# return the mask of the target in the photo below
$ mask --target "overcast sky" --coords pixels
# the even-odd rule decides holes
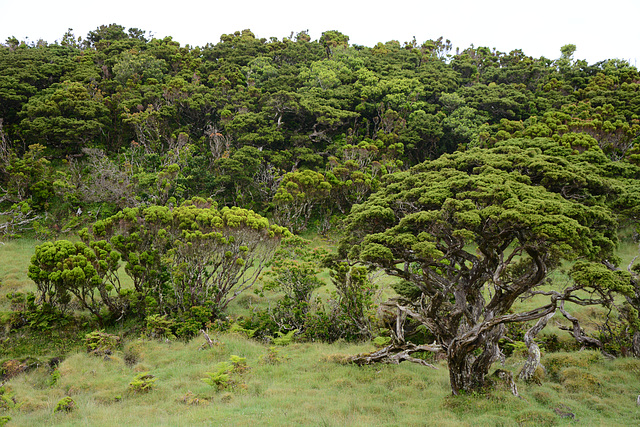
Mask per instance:
[[[319,39],[323,31],[338,30],[350,37],[350,43],[368,46],[391,40],[410,41],[414,36],[419,43],[442,36],[452,41],[454,47],[484,46],[506,52],[521,48],[529,56],[555,59],[560,56],[560,46],[573,43],[578,47],[574,57],[592,63],[611,58],[625,59],[637,66],[640,58],[640,0],[543,0],[529,1],[505,0],[395,0],[319,0],[313,1],[291,0],[184,1],[110,0],[97,1],[85,0],[0,0],[0,43],[12,35],[21,40],[36,41],[41,38],[49,42],[59,41],[68,28],[72,28],[75,35],[84,37],[99,26],[115,23],[127,28],[134,27],[150,32],[155,37],[170,36],[182,45],[200,46],[219,42],[220,35],[248,28],[258,37],[287,37],[302,30],[308,30],[313,40]]]

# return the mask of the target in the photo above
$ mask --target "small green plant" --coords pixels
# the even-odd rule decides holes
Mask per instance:
[[[128,387],[129,391],[135,394],[146,393],[152,390],[155,386],[155,382],[157,378],[147,372],[144,372],[139,374],[129,383]]]
[[[76,408],[76,404],[74,400],[70,397],[66,396],[60,400],[56,405],[54,409],[54,413],[63,412],[67,412],[67,413],[71,412]]]
[[[235,355],[231,355],[230,358],[230,362],[232,363],[233,367],[233,371],[239,374],[241,374],[245,372],[249,369],[246,362],[246,358]]]
[[[391,344],[393,338],[389,337],[377,336],[379,337],[374,338],[372,342],[378,348],[382,348],[387,346]]]
[[[175,335],[172,332],[176,325],[174,321],[165,315],[154,314],[146,317],[146,325],[147,333],[151,338],[160,339],[175,339]]]
[[[121,341],[120,337],[116,335],[105,333],[105,332],[97,330],[85,335],[85,342],[88,354],[89,353],[100,356],[113,354],[113,353]]]
[[[10,410],[16,407],[17,405],[14,397],[9,396],[4,393],[0,395],[0,411],[5,412]]]
[[[58,369],[55,369],[51,374],[48,381],[49,386],[52,387],[56,385],[59,381],[61,379],[61,375]]]
[[[256,329],[249,329],[245,328],[240,324],[237,321],[230,326],[229,331],[243,335],[244,335],[248,338],[253,338],[256,332]]]
[[[232,378],[232,374],[236,374],[240,375],[246,372],[249,368],[246,362],[246,358],[234,355],[230,355],[230,362],[221,362],[216,365],[213,372],[206,372],[207,378],[203,378],[202,381],[219,390],[235,387],[238,383]]]
[[[233,365],[229,362],[220,362],[215,366],[214,371],[205,373],[208,377],[201,380],[209,385],[218,389],[218,390],[222,390],[232,386],[233,383],[230,375],[233,370]]]
[[[299,331],[296,329],[294,330],[287,332],[289,333],[283,334],[284,333],[278,331],[276,332],[278,336],[278,337],[273,338],[272,342],[276,345],[282,346],[286,346],[292,343],[295,337],[295,334]]]

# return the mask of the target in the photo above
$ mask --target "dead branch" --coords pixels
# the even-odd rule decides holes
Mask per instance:
[[[599,349],[606,358],[615,359],[615,356],[605,351],[604,346],[600,340],[587,336],[581,326],[578,319],[573,316],[564,310],[564,301],[562,301],[558,308],[565,318],[572,323],[572,328],[561,326],[559,326],[560,329],[567,330],[574,338],[579,343],[584,347],[594,347]]]
[[[400,345],[393,344],[382,349],[371,353],[363,353],[348,357],[345,362],[356,364],[360,366],[377,363],[398,364],[403,361],[407,361],[415,363],[435,369],[439,368],[429,363],[424,360],[412,357],[411,354],[418,352],[438,352],[442,351],[442,346],[436,344],[426,345],[416,345],[410,342]]]

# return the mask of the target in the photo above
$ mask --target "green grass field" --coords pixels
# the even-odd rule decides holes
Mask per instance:
[[[85,332],[78,330],[74,340],[66,341],[69,335],[33,336],[13,337],[13,341],[1,348],[3,360],[20,356],[36,356],[42,363],[40,367],[6,380],[0,402],[0,417],[9,416],[8,426],[189,426],[193,425],[230,426],[272,425],[277,426],[536,426],[569,425],[609,426],[640,425],[640,407],[635,403],[640,391],[640,360],[625,358],[610,361],[593,351],[545,354],[542,361],[547,371],[538,384],[517,383],[521,399],[499,384],[487,394],[451,397],[446,362],[438,361],[436,370],[408,363],[362,367],[337,363],[342,356],[373,350],[372,344],[322,343],[297,343],[284,347],[272,347],[238,334],[211,335],[220,343],[213,348],[202,348],[205,341],[200,336],[187,343],[149,340],[132,335],[107,359],[89,354],[77,346]],[[0,308],[6,311],[9,307],[5,295],[10,292],[34,290],[25,272],[37,241],[19,240],[0,245]],[[202,381],[219,363],[229,361],[232,355],[246,358],[248,369],[242,373],[232,373],[228,388],[220,390]],[[139,374],[147,372],[155,377],[154,388],[146,393],[132,392],[128,384]],[[232,311],[240,315],[261,302],[260,298],[250,292],[237,299]],[[520,352],[515,352],[503,365],[493,366],[517,373],[525,360]],[[67,395],[76,403],[74,411],[53,413],[57,403]],[[552,322],[541,335],[555,333],[568,344],[571,338]],[[49,358],[68,352],[55,372],[45,363]],[[637,252],[637,246],[630,244],[622,247],[622,257],[629,261]],[[586,317],[590,315],[586,310],[580,314]]]
[[[369,345],[356,345],[308,343],[279,347],[274,352],[266,346],[238,335],[217,335],[219,344],[211,349],[200,349],[205,339],[197,338],[188,343],[132,340],[108,359],[80,352],[69,356],[58,368],[59,378],[53,385],[51,370],[46,366],[14,378],[6,386],[5,395],[15,398],[16,407],[4,412],[13,418],[8,425],[173,426],[206,425],[248,426],[252,425],[391,426],[480,426],[513,425],[538,426],[572,424],[612,426],[640,424],[640,409],[636,405],[636,398],[640,391],[640,360],[630,359],[606,361],[596,352],[554,353],[544,357],[549,372],[539,385],[518,383],[522,399],[515,397],[499,386],[486,395],[451,397],[446,364],[439,361],[437,370],[410,364],[360,367],[335,363],[338,356],[372,349]],[[201,381],[218,363],[228,360],[231,355],[245,356],[249,370],[231,377],[235,383],[230,389],[219,390]],[[140,372],[148,372],[156,378],[154,390],[138,394],[128,390],[128,383]],[[68,395],[76,402],[76,409],[69,413],[54,413],[56,402]],[[523,359],[518,356],[507,359],[506,369],[517,370]],[[137,354],[135,363],[127,366],[125,354]]]

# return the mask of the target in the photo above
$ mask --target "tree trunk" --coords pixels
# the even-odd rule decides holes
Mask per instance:
[[[448,348],[447,354],[449,366],[451,387],[453,395],[457,395],[461,392],[467,393],[482,389],[486,384],[486,378],[493,363],[498,360],[501,353],[498,346],[498,341],[503,335],[505,325],[499,324],[488,332],[477,336],[464,337],[460,339],[456,338],[452,341]],[[477,357],[473,356],[473,351],[479,348],[483,348],[482,353]]]
[[[523,380],[528,381],[532,379],[538,366],[540,365],[540,360],[541,356],[539,347],[535,341],[537,335],[547,324],[550,319],[556,313],[554,311],[539,319],[537,323],[526,332],[524,339],[528,349],[528,358],[519,374],[519,378]]]
[[[458,395],[462,392],[468,392],[472,391],[478,387],[477,380],[474,376],[472,366],[475,359],[472,354],[466,352],[462,352],[451,354],[450,350],[448,353],[448,361],[451,387],[453,395]],[[480,382],[480,386],[484,384],[484,378],[479,378]],[[474,375],[478,375],[477,371]]]
[[[632,347],[632,352],[635,358],[636,357],[640,357],[640,331],[636,331],[633,336]]]

